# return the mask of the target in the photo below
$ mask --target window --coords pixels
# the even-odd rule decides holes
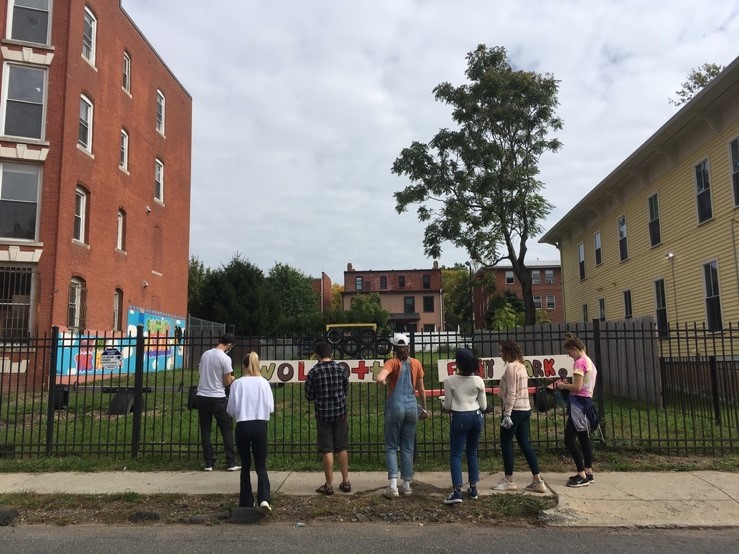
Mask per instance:
[[[46,117],[45,110],[46,70],[19,65],[7,64],[3,85],[3,133],[7,136],[42,139],[44,135]]]
[[[599,305],[599,319],[600,321],[604,321],[606,320],[605,307],[605,299],[601,297],[598,301]]]
[[[588,308],[587,304],[583,304],[582,307],[583,320],[584,322],[588,322]]]
[[[96,45],[96,41],[97,19],[89,8],[86,6],[84,16],[83,37],[82,52],[82,56],[94,66],[95,65]]]
[[[78,135],[78,145],[80,147],[88,152],[92,151],[93,110],[93,105],[90,99],[82,94],[80,102],[79,130]]]
[[[602,262],[601,236],[601,234],[599,231],[594,234],[595,261],[596,265],[600,265]]]
[[[434,297],[432,296],[424,296],[423,299],[423,311],[426,313],[430,313],[434,312]]]
[[[383,275],[381,276],[380,277],[380,288],[383,289],[387,289],[387,276]]]
[[[542,297],[540,296],[533,296],[533,300],[535,309],[539,310],[542,309]]]
[[[71,332],[82,332],[86,327],[86,323],[85,319],[86,313],[86,294],[87,290],[85,281],[79,278],[72,278],[69,287],[68,318],[67,326]]]
[[[540,270],[532,270],[531,273],[532,280],[532,284],[536,284],[537,285],[541,283],[541,274]]]
[[[398,287],[401,288],[405,288],[406,280],[405,276],[403,275],[399,275],[398,278]]]
[[[705,288],[705,297],[707,324],[710,331],[719,331],[723,329],[719,289],[717,263],[715,260],[703,265],[704,280]]]
[[[620,258],[621,261],[625,261],[628,257],[627,236],[627,230],[626,226],[625,215],[621,215],[618,219],[619,252]]]
[[[34,296],[34,269],[28,266],[0,265],[0,340],[29,339],[32,326],[32,300]]]
[[[164,134],[165,130],[165,98],[163,93],[159,90],[157,90],[157,96],[156,119],[156,128],[159,133]]]
[[[732,167],[731,165],[734,199],[734,207],[739,206],[739,138],[733,140],[730,144],[731,159]]]
[[[126,92],[130,93],[131,89],[131,60],[130,56],[128,52],[124,52],[123,57],[123,66],[122,83],[122,87]]]
[[[423,332],[427,333],[431,333],[435,332],[435,325],[433,324],[424,324],[423,328]]]
[[[12,24],[10,30],[10,38],[16,40],[41,44],[49,44],[49,0],[15,0],[13,3],[13,9],[11,14],[12,20]]]
[[[431,287],[431,278],[430,274],[423,274],[422,277],[422,288],[425,289],[430,289]]]
[[[699,223],[702,223],[712,218],[712,211],[709,174],[708,161],[705,159],[694,167],[695,173],[697,206]]]
[[[155,163],[155,199],[161,202],[164,202],[164,198],[163,194],[164,190],[164,166],[161,160],[157,159]]]
[[[127,132],[122,129],[121,131],[120,152],[119,168],[127,172],[128,168],[128,148],[129,136]]]
[[[553,284],[554,282],[554,271],[551,269],[546,269],[545,272],[545,283],[548,284]]]
[[[113,306],[113,331],[122,331],[123,300],[123,291],[119,289],[115,289],[114,293]]]
[[[506,285],[507,284],[513,284],[514,282],[514,272],[512,271],[506,271],[505,276]]]
[[[632,308],[632,304],[631,291],[626,289],[623,293],[624,315],[625,318],[628,319],[632,318],[633,314]]]
[[[126,243],[125,239],[126,229],[126,215],[125,210],[119,209],[117,215],[117,232],[116,249],[120,251],[126,251]]]
[[[362,291],[363,289],[363,277],[359,276],[355,277],[355,290],[358,291]]]
[[[546,306],[547,310],[554,310],[556,306],[555,305],[555,296],[553,295],[547,295],[546,298]]]
[[[7,239],[37,240],[37,224],[39,207],[38,202],[40,194],[41,170],[40,166],[5,163],[0,165],[0,238]]]
[[[75,202],[74,225],[73,238],[77,241],[84,243],[86,242],[87,203],[88,193],[83,189],[79,187],[76,190]]]
[[[668,336],[669,330],[668,325],[665,286],[664,279],[659,279],[655,281],[655,293],[656,313],[658,336],[660,337],[664,337]]]
[[[660,223],[659,206],[657,194],[651,195],[648,200],[649,226],[650,245],[655,246],[661,243]]]
[[[415,298],[411,296],[406,296],[408,297],[404,297],[404,313],[414,313],[415,311]]]
[[[578,246],[579,271],[580,280],[583,280],[585,277],[585,254],[584,243],[580,243]]]

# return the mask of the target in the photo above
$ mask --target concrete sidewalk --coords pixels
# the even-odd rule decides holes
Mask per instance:
[[[739,527],[739,473],[698,471],[694,472],[648,472],[632,473],[612,472],[596,473],[596,482],[586,487],[572,488],[564,486],[569,474],[544,473],[543,477],[558,505],[545,513],[546,524],[553,526],[592,527],[667,527],[671,528],[710,527]],[[92,473],[18,473],[0,474],[0,494],[27,492],[50,494],[61,492],[75,494],[107,494],[129,492],[151,494],[164,493],[187,494],[238,494],[240,472],[132,472],[123,471]],[[272,492],[287,495],[316,495],[314,489],[323,482],[323,472],[290,472],[270,471]],[[387,485],[385,472],[351,472],[350,477],[353,490],[351,494],[364,493],[380,494]],[[441,489],[442,493],[429,494],[429,502],[441,502],[450,488],[449,472],[422,472],[416,474],[414,480]],[[478,486],[480,495],[501,494],[537,494],[520,492],[494,492],[489,489],[501,478],[501,474],[484,474]],[[521,488],[528,483],[529,475],[520,472],[518,481]],[[386,502],[403,502],[401,497]],[[336,495],[341,495],[336,482]]]

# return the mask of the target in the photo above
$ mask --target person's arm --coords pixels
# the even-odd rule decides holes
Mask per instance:
[[[583,381],[584,381],[582,373],[573,373],[573,383],[568,383],[561,381],[557,382],[557,388],[568,390],[571,392],[578,392],[582,389]]]
[[[387,385],[387,378],[391,370],[389,366],[386,364],[377,376],[376,381],[379,384],[385,386]]]
[[[477,400],[478,398],[479,409],[484,413],[487,409],[487,399],[485,391],[485,386],[484,382],[482,378],[478,377],[478,384],[480,385],[480,389],[478,391],[478,395]]]
[[[230,395],[228,397],[226,411],[231,417],[235,418],[237,414],[236,401],[235,399],[237,395],[237,391],[232,390]]]
[[[266,386],[266,390],[265,390],[267,401],[269,414],[274,413],[274,397],[271,386],[270,387],[269,382],[265,378]]]
[[[426,401],[425,388],[423,378],[424,374],[423,372],[423,368],[420,363],[421,362],[416,361],[417,367],[418,373],[417,371],[416,389],[418,393],[418,401],[422,408],[426,411]],[[428,414],[423,414],[422,419],[426,418]]]
[[[505,395],[503,399],[503,416],[511,416],[512,410],[515,402],[516,390],[516,382],[515,375],[516,369],[514,363],[508,363],[501,379],[505,384]]]
[[[447,412],[451,410],[452,397],[451,384],[447,389],[447,385],[451,376],[444,381],[444,399],[442,405],[442,409]]]
[[[234,381],[235,379],[233,375],[233,373],[227,373],[223,375],[223,383],[225,387],[229,387]]]
[[[313,376],[314,374],[312,370],[308,372],[304,385],[305,395],[306,400],[311,401],[315,401],[315,392],[313,384]]]

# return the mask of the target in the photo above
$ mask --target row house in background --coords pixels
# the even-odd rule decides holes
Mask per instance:
[[[739,61],[738,57],[591,191],[543,236],[540,241],[558,246],[561,254],[567,321],[618,320],[650,315],[655,318],[660,336],[668,335],[671,326],[686,324],[702,326],[719,333],[731,322],[739,321]]]
[[[565,314],[562,288],[561,267],[558,261],[537,261],[526,262],[527,267],[531,270],[533,299],[536,309],[545,311],[552,323],[563,322]],[[473,291],[474,323],[475,329],[484,329],[491,296],[479,282],[489,274],[493,274],[495,286],[494,295],[502,294],[506,290],[515,293],[518,298],[523,297],[521,284],[509,263],[501,263],[494,266],[481,268],[472,276]]]
[[[349,310],[353,299],[358,295],[378,292],[383,309],[390,311],[389,322],[392,328],[397,331],[420,332],[433,332],[444,331],[444,311],[442,295],[441,271],[436,260],[431,269],[379,270],[355,270],[351,263],[347,264],[347,269],[344,273],[344,290],[342,294],[343,310]]]
[[[124,331],[142,320],[141,313],[154,314],[161,320],[186,316],[188,276],[192,99],[116,0],[0,0],[2,73],[0,123],[0,340],[13,341],[47,333],[55,324],[70,333]],[[167,320],[158,330],[174,331]]]

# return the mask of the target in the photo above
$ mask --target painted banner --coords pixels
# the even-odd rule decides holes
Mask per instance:
[[[573,359],[568,355],[534,356],[524,356],[524,364],[530,378],[565,378],[570,375],[573,363]],[[486,380],[499,381],[504,373],[506,364],[501,357],[481,358],[479,375]],[[438,377],[440,382],[456,372],[456,365],[455,360],[438,360]]]

